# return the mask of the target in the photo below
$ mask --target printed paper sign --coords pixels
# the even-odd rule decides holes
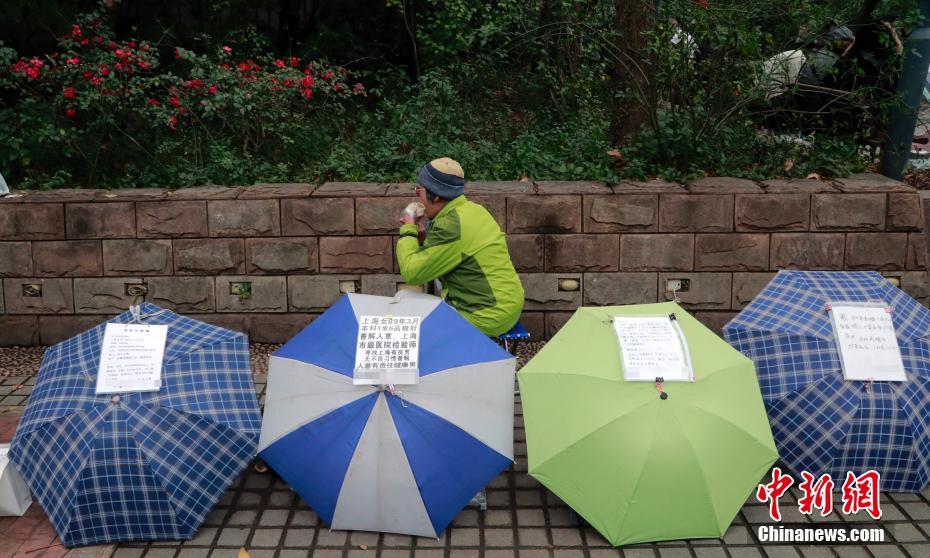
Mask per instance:
[[[418,364],[421,317],[383,316],[360,316],[359,331],[356,346],[356,356],[353,383],[357,385],[368,385],[391,384],[396,385],[415,384],[419,383],[419,369]]]
[[[658,378],[668,381],[692,381],[693,377],[687,345],[677,320],[665,314],[665,316],[613,316],[612,321],[618,340],[624,371],[624,379],[635,381],[654,381]]]
[[[117,393],[160,390],[161,384],[161,375],[168,325],[123,324],[107,323],[101,350],[100,364],[98,370],[96,389],[97,394]]]
[[[883,305],[874,305],[831,303],[829,306],[838,350],[840,354],[845,380],[907,381],[903,362],[892,319],[891,310]]]

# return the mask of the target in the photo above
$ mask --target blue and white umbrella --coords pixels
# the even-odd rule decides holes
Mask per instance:
[[[796,473],[806,470],[816,475],[830,474],[834,480],[844,479],[848,470],[860,475],[873,468],[880,473],[882,491],[919,491],[930,480],[930,311],[893,285],[877,272],[821,272],[781,271],[747,307],[723,328],[726,341],[754,361],[775,441],[783,462]],[[908,382],[845,381],[826,303],[837,302],[882,302],[892,308],[892,318]]]
[[[259,448],[261,457],[308,502],[333,529],[376,531],[437,537],[474,495],[512,462],[515,359],[436,297],[401,290],[396,298],[353,294],[344,297],[271,356],[263,424]],[[360,316],[390,316],[420,317],[419,384],[386,389],[382,386],[352,384]]]
[[[65,547],[135,540],[190,539],[230,484],[255,455],[260,427],[260,415],[252,381],[246,335],[210,325],[144,303],[141,307],[141,323],[168,325],[160,391],[96,395],[96,380],[105,323],[54,346],[46,351],[36,384],[14,438],[9,455],[50,518]],[[109,320],[114,323],[133,323],[133,314],[127,312]]]

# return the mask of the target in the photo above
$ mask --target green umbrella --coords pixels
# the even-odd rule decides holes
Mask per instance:
[[[746,499],[778,457],[752,363],[673,302],[643,305],[580,308],[550,342],[518,374],[527,437],[529,473],[569,505],[614,545],[676,539],[722,536]],[[653,382],[624,381],[616,334],[610,321],[611,316],[664,315],[675,314],[689,346],[695,382],[664,382],[665,400]]]

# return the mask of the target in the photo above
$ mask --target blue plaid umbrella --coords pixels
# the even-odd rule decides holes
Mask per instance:
[[[776,444],[783,462],[797,474],[806,470],[816,475],[829,474],[841,483],[848,470],[858,475],[872,468],[881,474],[881,489],[888,491],[919,491],[927,484],[930,473],[930,311],[902,292],[876,272],[819,272],[781,271],[745,309],[722,329],[726,341],[754,361]],[[890,306],[908,382],[845,381],[830,319],[826,307],[827,301],[858,302],[880,301]]]
[[[142,323],[169,325],[160,391],[125,393],[119,396],[95,395],[96,377],[105,323],[50,348],[46,353],[33,392],[12,443],[10,457],[49,516],[65,547],[120,541],[191,538],[232,481],[255,455],[260,427],[260,416],[251,376],[246,335],[210,325],[146,304],[141,305]],[[133,315],[129,311],[110,320],[115,323],[132,323]]]

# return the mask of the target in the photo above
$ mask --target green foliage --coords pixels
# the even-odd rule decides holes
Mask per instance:
[[[878,33],[868,55],[845,66],[836,80],[850,78],[856,86],[823,114],[796,103],[771,104],[761,62],[784,50],[815,48],[825,30],[856,18],[860,4],[806,0],[657,0],[656,27],[637,31],[648,37],[647,52],[634,58],[616,48],[621,33],[632,31],[615,28],[615,0],[453,1],[425,0],[345,1],[311,13],[291,12],[294,2],[223,0],[170,4],[101,2],[97,10],[74,18],[77,33],[65,13],[53,26],[62,36],[51,46],[12,32],[23,55],[0,43],[0,169],[16,187],[51,188],[74,186],[179,186],[212,183],[342,180],[395,181],[412,179],[423,162],[442,155],[459,159],[470,179],[590,179],[614,181],[623,177],[685,179],[707,174],[753,177],[840,175],[863,169],[862,142],[880,130],[900,61],[889,33]],[[610,121],[616,104],[643,106],[646,124],[617,147],[609,143]],[[886,0],[875,13],[903,32],[915,23],[913,6],[905,0]],[[634,63],[649,78],[643,92],[617,80],[617,67],[625,61]],[[783,135],[762,132],[773,127],[785,130]]]

